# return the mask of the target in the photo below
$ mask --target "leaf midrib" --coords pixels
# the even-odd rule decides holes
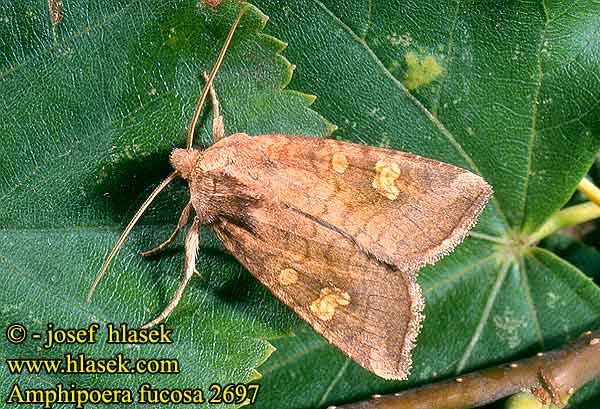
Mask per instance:
[[[534,95],[532,99],[531,112],[531,122],[530,139],[528,144],[527,157],[527,171],[523,188],[523,205],[521,213],[521,220],[516,224],[523,230],[526,220],[526,214],[528,203],[528,196],[530,179],[532,174],[533,162],[533,154],[534,148],[537,138],[537,124],[539,104],[539,99],[541,92],[544,75],[542,56],[542,52],[546,38],[547,29],[550,21],[546,4],[546,0],[542,0],[545,20],[543,29],[540,38],[537,55],[537,59],[538,77],[536,83]]]
[[[506,277],[509,269],[511,266],[511,262],[506,262],[500,268],[496,279],[485,304],[478,323],[473,334],[462,355],[460,358],[456,368],[456,373],[459,374],[464,370],[470,357],[481,337],[481,335],[489,319],[490,314]]]

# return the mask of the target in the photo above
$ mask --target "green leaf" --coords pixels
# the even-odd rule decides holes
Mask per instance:
[[[505,2],[491,5],[468,2],[407,3],[395,1],[357,1],[349,5],[335,0],[280,2],[260,0],[255,3],[272,18],[266,30],[290,43],[284,54],[299,67],[290,86],[319,95],[314,108],[340,127],[334,138],[414,152],[468,168],[482,175],[495,188],[495,195],[471,236],[453,254],[419,273],[426,299],[425,320],[415,353],[413,375],[407,383],[381,381],[349,360],[304,326],[295,337],[274,341],[277,351],[261,369],[264,396],[258,407],[274,407],[278,401],[288,407],[324,407],[401,389],[557,347],[590,328],[600,325],[600,290],[577,269],[545,250],[524,246],[525,239],[568,201],[578,181],[585,175],[600,147],[600,19],[600,4],[593,1],[563,2]],[[575,396],[572,404],[600,396],[597,382],[593,390]]]
[[[0,146],[0,279],[0,327],[21,321],[31,333],[44,331],[49,321],[62,328],[86,327],[92,322],[126,322],[134,328],[155,317],[169,302],[182,276],[182,247],[149,261],[137,253],[157,244],[170,234],[189,195],[182,182],[163,193],[122,249],[89,305],[85,301],[86,293],[105,256],[141,202],[169,171],[168,156],[172,148],[185,145],[186,130],[203,83],[200,73],[211,69],[239,7],[235,2],[217,12],[198,5],[195,0],[148,1],[62,1],[64,20],[53,27],[48,18],[47,1],[6,1],[0,4],[0,132],[2,139]],[[40,342],[29,339],[22,345],[12,345],[2,339],[0,357],[60,357],[67,352],[106,359],[122,353],[128,358],[178,358],[181,369],[180,375],[109,376],[105,375],[10,375],[4,364],[0,374],[0,387],[4,400],[13,382],[25,387],[52,387],[58,383],[88,387],[136,387],[147,381],[155,387],[203,388],[207,394],[210,383],[246,382],[257,377],[255,369],[274,350],[266,339],[286,332],[297,319],[236,263],[214,238],[203,234],[198,270],[203,274],[188,287],[182,302],[166,323],[174,330],[174,344],[134,347],[105,344],[103,329],[98,344],[91,346],[67,346],[44,350]],[[279,54],[285,44],[261,32],[268,18],[254,7],[244,17],[215,84],[221,100],[226,131],[273,132],[322,136],[331,131],[331,125],[308,107],[314,97],[285,89],[294,68]],[[197,143],[209,144],[212,119],[210,115],[198,131]]]
[[[569,262],[578,268],[584,273],[596,281],[600,279],[600,251],[593,247],[564,234],[555,234],[544,240],[539,244],[548,249]]]

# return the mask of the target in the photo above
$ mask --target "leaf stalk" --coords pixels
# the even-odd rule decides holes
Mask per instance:
[[[538,242],[544,238],[564,228],[584,223],[600,217],[600,206],[599,206],[592,202],[587,202],[585,203],[569,207],[561,210],[548,219],[546,223],[539,229],[528,237],[527,245],[531,245]]]
[[[577,190],[581,193],[592,202],[599,206],[600,206],[600,188],[596,187],[588,178],[583,178],[577,186]]]
[[[600,188],[594,185],[591,181],[584,177],[579,183],[576,189],[591,201],[563,209],[553,215],[550,219],[528,238],[527,245],[535,244],[544,238],[564,228],[584,223],[600,217]]]

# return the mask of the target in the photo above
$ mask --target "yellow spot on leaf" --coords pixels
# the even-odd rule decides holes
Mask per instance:
[[[346,157],[344,154],[337,152],[339,153],[334,153],[332,156],[331,163],[334,170],[338,173],[344,173],[348,166],[348,162]]]
[[[384,160],[379,160],[375,166],[375,174],[372,185],[379,193],[391,200],[395,200],[399,195],[399,190],[395,183],[401,173],[397,163]]]
[[[350,297],[348,293],[336,287],[330,288],[329,287],[321,289],[319,297],[310,304],[310,309],[321,321],[327,321],[332,319],[338,306],[347,306],[350,302]]]
[[[413,52],[405,53],[405,60],[407,67],[407,69],[404,80],[404,84],[409,90],[413,90],[421,86],[426,85],[432,82],[444,71],[434,56],[429,55],[420,60],[418,56]]]
[[[286,286],[296,283],[298,279],[298,275],[296,271],[290,268],[281,271],[278,276],[278,280],[281,285]]]

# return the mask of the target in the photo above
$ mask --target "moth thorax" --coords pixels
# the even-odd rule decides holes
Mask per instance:
[[[170,162],[173,168],[179,172],[184,179],[188,179],[192,172],[194,168],[196,163],[201,156],[201,152],[195,149],[185,149],[177,148],[172,151],[170,157]]]

